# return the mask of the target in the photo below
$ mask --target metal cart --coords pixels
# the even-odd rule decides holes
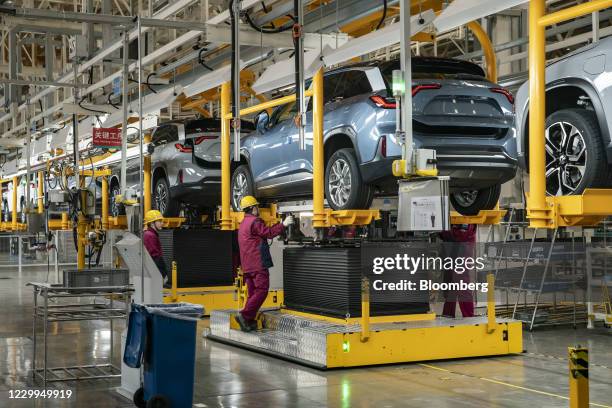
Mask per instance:
[[[120,377],[120,369],[112,364],[114,340],[113,320],[118,319],[127,320],[131,296],[133,289],[131,285],[125,286],[91,287],[67,287],[46,283],[30,282],[26,286],[32,286],[34,299],[33,320],[33,351],[32,368],[34,380],[41,378],[44,388],[50,382],[99,379]],[[105,364],[80,365],[48,368],[48,323],[57,322],[91,321],[92,320],[108,320],[110,324],[110,351],[109,362]],[[37,331],[40,320],[43,326],[43,368],[37,368]],[[96,301],[103,298],[102,302]]]

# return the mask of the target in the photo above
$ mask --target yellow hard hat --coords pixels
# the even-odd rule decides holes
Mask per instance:
[[[144,219],[144,223],[148,225],[149,224],[153,222],[158,221],[163,219],[163,217],[160,211],[156,210],[149,210],[145,215]]]
[[[255,197],[249,195],[244,197],[243,197],[240,202],[240,206],[242,210],[257,205],[259,205],[259,203]]]

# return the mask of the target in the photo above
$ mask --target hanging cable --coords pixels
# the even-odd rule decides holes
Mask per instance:
[[[388,4],[387,0],[383,0],[383,13],[379,22],[376,27],[376,30],[379,30],[383,24],[386,19],[387,15]]]
[[[210,71],[213,71],[214,69],[205,63],[202,57],[203,52],[207,51],[207,48],[201,48],[198,53],[198,63]]]
[[[245,18],[247,22],[254,30],[259,31],[265,34],[271,34],[284,32],[293,29],[293,24],[296,20],[295,16],[287,15],[294,21],[292,22],[276,28],[266,28],[257,26],[248,13],[245,13]]]

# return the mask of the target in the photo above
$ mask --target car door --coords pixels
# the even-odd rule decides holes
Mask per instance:
[[[293,175],[292,189],[299,195],[310,194],[312,191],[312,177],[313,172],[312,163],[313,152],[312,147],[313,136],[312,132],[313,126],[312,98],[308,99],[307,107],[305,133],[305,150],[301,150],[299,144],[299,134],[296,127],[292,134],[288,146],[288,154],[290,158],[289,166]],[[336,73],[330,73],[324,77],[324,130],[329,127],[325,125],[330,119],[329,114],[333,111],[342,100],[344,96],[344,70]]]
[[[291,134],[295,132],[294,116],[296,111],[295,103],[281,106],[274,110],[269,128],[262,133],[255,131],[250,142],[250,166],[258,195],[264,197],[284,194],[290,186],[291,176],[288,160],[289,159],[288,150],[291,139]]]

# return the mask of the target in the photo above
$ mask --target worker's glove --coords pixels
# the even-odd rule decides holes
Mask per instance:
[[[289,215],[282,222],[285,227],[287,227],[294,224],[294,220],[293,216]]]

